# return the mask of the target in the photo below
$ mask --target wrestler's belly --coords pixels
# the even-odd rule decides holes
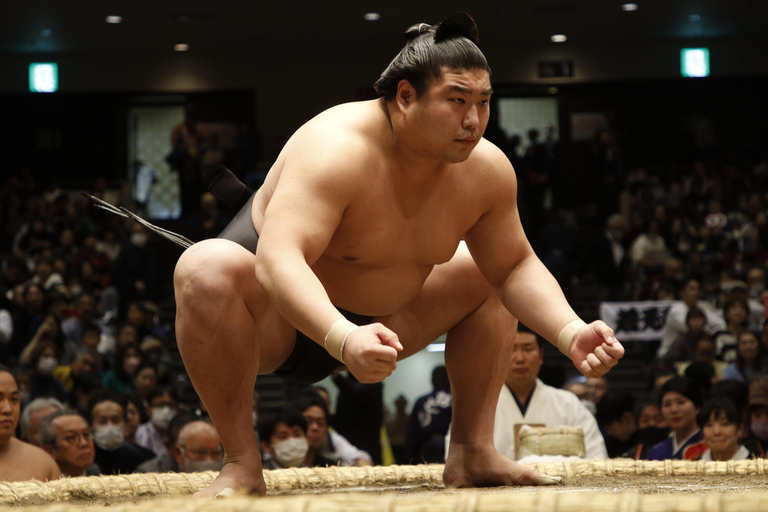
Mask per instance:
[[[399,310],[411,301],[421,289],[433,266],[429,265],[407,264],[375,267],[350,264],[325,260],[321,260],[312,268],[323,284],[333,304],[340,308],[366,316],[381,316],[390,314]]]

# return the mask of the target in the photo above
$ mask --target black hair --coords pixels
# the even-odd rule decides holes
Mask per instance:
[[[635,397],[630,393],[623,391],[608,391],[597,405],[596,418],[601,425],[608,425],[616,421],[620,421],[627,411],[634,416]]]
[[[292,403],[302,413],[312,406],[316,406],[322,409],[328,421],[330,416],[327,403],[321,395],[312,389],[309,389],[300,394]]]
[[[691,319],[696,318],[701,318],[705,319],[705,324],[707,319],[707,318],[703,310],[697,307],[690,307],[686,316],[686,323],[688,323]]]
[[[301,411],[293,405],[289,404],[273,412],[267,413],[259,416],[257,430],[258,428],[259,438],[262,442],[270,443],[271,438],[278,423],[284,423],[289,427],[299,426],[306,435],[307,429],[307,423]]]
[[[675,392],[682,395],[692,402],[697,408],[701,407],[702,403],[701,391],[698,383],[686,377],[673,377],[662,385],[659,394],[659,407],[661,408],[665,395],[670,392]]]
[[[433,387],[438,388],[446,389],[450,389],[450,382],[446,366],[444,365],[437,365],[433,370],[431,379]]]
[[[724,417],[729,422],[739,426],[743,425],[743,418],[732,401],[723,397],[710,400],[704,404],[697,417],[697,423],[700,429],[714,416],[715,419],[720,419]]]
[[[413,86],[418,96],[425,92],[429,85],[430,81],[441,76],[444,68],[452,70],[463,70],[482,69],[487,71],[490,77],[491,71],[484,55],[477,46],[479,40],[477,27],[473,19],[466,13],[458,13],[451,16],[435,27],[424,23],[413,25],[406,30],[405,35],[408,41],[403,48],[384,71],[374,85],[376,92],[388,100],[395,97],[400,80],[406,80]]]
[[[184,426],[195,421],[207,421],[190,412],[183,412],[175,415],[170,421],[167,429],[167,433],[170,446],[175,446],[179,434]]]
[[[633,416],[639,428],[639,419],[643,411],[646,407],[651,406],[655,407],[659,410],[659,399],[653,394],[649,394],[636,400],[633,409]]]
[[[87,419],[88,423],[92,425],[93,417],[93,410],[95,406],[103,402],[110,401],[114,402],[121,406],[123,413],[123,420],[127,423],[127,397],[122,393],[108,388],[106,389],[102,389],[93,394],[89,400],[88,404]]]
[[[522,323],[518,322],[517,333],[528,333],[534,335],[535,341],[540,350],[542,347],[541,340],[538,334]]]
[[[128,350],[135,350],[142,360],[143,362],[144,356],[140,349],[138,343],[131,342],[118,346],[114,354],[112,364],[112,369],[117,376],[122,379],[130,378],[132,380],[135,375],[127,375],[123,367],[123,364],[128,354]]]
[[[744,382],[730,379],[725,379],[712,384],[709,395],[710,399],[726,399],[732,403],[740,411],[744,411],[748,408],[749,394],[749,385]]]
[[[178,404],[179,400],[177,394],[174,389],[170,387],[160,386],[156,386],[149,394],[147,398],[147,402],[151,404],[152,400],[162,395],[167,394]]]

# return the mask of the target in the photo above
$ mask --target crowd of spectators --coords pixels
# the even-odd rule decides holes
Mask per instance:
[[[768,435],[768,348],[766,272],[768,257],[768,163],[750,152],[716,155],[658,169],[625,166],[616,140],[601,132],[594,157],[601,194],[610,191],[611,202],[599,201],[590,222],[605,226],[602,232],[580,229],[574,212],[560,209],[563,192],[555,143],[550,136],[515,161],[524,180],[521,189],[524,217],[537,216],[530,230],[533,246],[569,295],[588,285],[595,301],[671,300],[650,365],[654,371],[642,397],[610,390],[610,381],[571,380],[568,387],[597,419],[609,455],[639,458],[703,458],[707,461],[764,456]],[[214,427],[205,421],[204,407],[178,402],[170,361],[176,356],[172,330],[160,321],[164,287],[146,228],[92,207],[87,200],[58,188],[53,180],[41,184],[31,171],[25,170],[0,182],[0,362],[2,417],[8,416],[20,440],[38,447],[57,462],[58,473],[49,467],[46,476],[213,469],[220,466],[223,454]],[[398,397],[392,416],[383,405],[381,384],[371,388],[344,374],[333,377],[341,392],[335,410],[320,389],[304,390],[282,408],[259,413],[254,406],[254,433],[260,440],[266,467],[330,464],[363,464],[439,462],[447,421],[426,421],[450,416],[450,387],[444,379],[408,413],[404,396]],[[210,194],[202,195],[200,211],[189,215],[187,234],[195,239],[213,236],[227,221]],[[40,460],[40,452],[30,452],[4,436],[0,442],[32,460]],[[441,431],[418,432],[426,424]],[[104,187],[94,187],[93,194],[104,196]]]

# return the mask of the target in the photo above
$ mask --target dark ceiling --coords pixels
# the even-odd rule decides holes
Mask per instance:
[[[0,53],[23,54],[75,53],[84,54],[170,52],[176,43],[188,43],[191,51],[223,51],[252,50],[264,43],[286,45],[296,42],[318,45],[384,43],[399,37],[410,24],[418,22],[435,23],[455,11],[466,10],[475,18],[480,29],[481,42],[489,44],[546,44],[553,33],[565,33],[569,39],[566,44],[614,44],[622,42],[650,42],[662,40],[691,40],[765,36],[768,11],[768,0],[636,0],[639,10],[624,13],[621,0],[539,0],[495,2],[442,0],[408,1],[356,0],[334,1],[287,0],[282,2],[250,0],[8,0],[4,14],[0,19]],[[363,20],[363,14],[370,11],[380,12],[381,20],[373,22]],[[112,25],[104,22],[107,15],[122,15],[123,23]]]

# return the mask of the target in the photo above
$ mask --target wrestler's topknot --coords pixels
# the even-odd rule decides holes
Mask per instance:
[[[408,41],[405,46],[389,65],[374,85],[376,92],[387,99],[393,98],[397,91],[397,84],[402,80],[407,80],[416,90],[417,96],[425,92],[431,80],[440,76],[444,68],[455,70],[485,69],[490,75],[491,71],[483,54],[477,46],[479,40],[477,27],[473,19],[466,13],[458,13],[451,16],[435,27],[425,23],[414,24],[406,30],[405,36]]]

